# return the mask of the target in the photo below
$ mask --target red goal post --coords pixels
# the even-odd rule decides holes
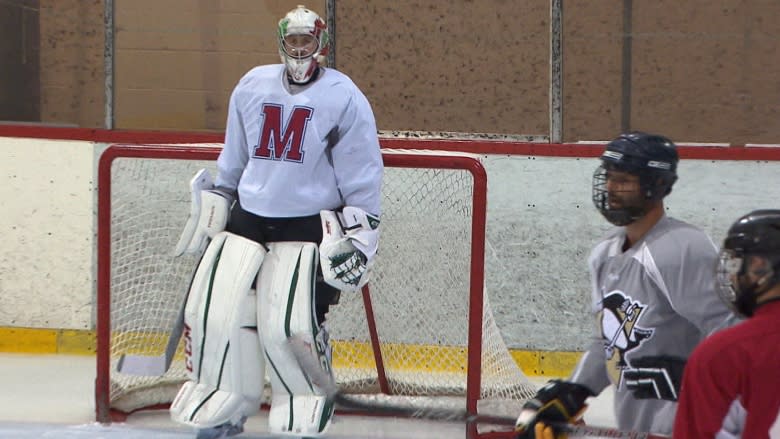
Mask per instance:
[[[384,149],[386,172],[383,194],[382,236],[374,275],[362,296],[342,294],[342,303],[332,308],[329,318],[334,348],[334,368],[339,384],[353,394],[381,394],[423,404],[453,404],[472,413],[483,412],[483,406],[502,407],[514,415],[520,402],[535,390],[511,358],[495,323],[484,286],[484,262],[487,192],[487,175],[478,156],[459,152]],[[96,417],[101,422],[120,420],[136,410],[166,407],[184,378],[183,368],[175,363],[163,377],[132,377],[115,372],[118,356],[129,353],[151,355],[161,354],[198,258],[170,255],[189,211],[189,178],[201,167],[213,167],[221,145],[205,145],[112,145],[102,153],[98,168],[98,257]],[[472,425],[466,427],[470,437],[489,437],[493,433],[479,431]]]

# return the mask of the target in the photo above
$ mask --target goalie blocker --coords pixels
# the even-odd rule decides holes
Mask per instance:
[[[367,283],[377,250],[379,237],[379,218],[369,214],[357,207],[347,206],[340,212],[325,210],[320,212],[323,231],[323,237],[320,249],[320,261],[325,282],[343,291],[354,291],[358,290]]]

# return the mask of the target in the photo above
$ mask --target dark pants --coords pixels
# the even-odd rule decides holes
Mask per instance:
[[[242,209],[237,201],[231,211],[229,224],[225,230],[262,244],[285,241],[296,241],[311,242],[319,245],[322,239],[322,228],[319,214],[305,217],[275,218],[268,218],[255,215]],[[322,324],[331,304],[338,304],[340,291],[324,282],[321,267],[318,267],[314,295],[317,321]]]

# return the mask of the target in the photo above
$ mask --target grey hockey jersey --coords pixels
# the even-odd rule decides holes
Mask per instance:
[[[592,310],[597,320],[597,336],[569,379],[599,393],[611,383],[615,386],[615,413],[619,428],[670,435],[672,431],[683,365],[695,346],[713,331],[733,324],[737,320],[715,292],[714,272],[718,251],[710,238],[700,229],[679,220],[665,216],[627,251],[622,251],[625,235],[624,228],[617,228],[593,248],[588,261],[592,285]]]

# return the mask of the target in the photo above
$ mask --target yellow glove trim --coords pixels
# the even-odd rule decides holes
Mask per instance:
[[[567,439],[569,435],[562,433],[556,436],[552,427],[546,425],[546,424],[540,422],[535,424],[534,431],[536,439]]]

